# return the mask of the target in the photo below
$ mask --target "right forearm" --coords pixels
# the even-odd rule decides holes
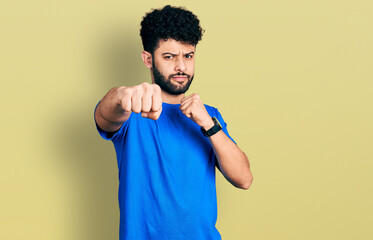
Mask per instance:
[[[118,131],[124,122],[128,120],[132,112],[137,113],[142,113],[142,116],[154,120],[158,119],[162,110],[162,103],[161,88],[156,84],[151,84],[144,82],[142,84],[130,87],[125,87],[125,86],[113,88],[106,94],[98,105],[95,112],[95,118],[96,122],[101,129],[108,132]]]
[[[121,102],[122,96],[120,96],[120,86],[112,89],[104,96],[99,104],[96,109],[95,113],[95,117],[96,121],[100,128],[104,130],[109,132],[118,130],[121,126],[130,116],[131,112],[127,112],[122,109]]]

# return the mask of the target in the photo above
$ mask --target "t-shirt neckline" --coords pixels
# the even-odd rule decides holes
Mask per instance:
[[[162,102],[162,108],[165,109],[178,109],[180,106],[180,104],[173,104]]]

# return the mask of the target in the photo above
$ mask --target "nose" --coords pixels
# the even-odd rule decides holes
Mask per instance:
[[[185,60],[183,58],[179,58],[176,62],[175,69],[175,71],[180,72],[185,72],[187,68],[186,65]]]

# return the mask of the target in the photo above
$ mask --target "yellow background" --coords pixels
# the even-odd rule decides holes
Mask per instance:
[[[371,0],[341,1],[324,0],[308,1],[285,0],[245,1],[171,1],[176,6],[185,6],[199,16],[202,26],[206,31],[202,41],[197,47],[196,76],[189,93],[198,92],[205,103],[217,107],[225,118],[231,135],[250,158],[254,179],[252,187],[247,191],[236,189],[225,180],[219,172],[217,180],[218,204],[218,228],[224,240],[252,239],[257,240],[373,239],[372,221],[373,211],[372,171],[373,149],[372,105],[373,99],[373,4]],[[76,0],[54,1],[47,0],[21,1],[0,0],[1,149],[0,154],[0,239],[75,240],[118,239],[117,169],[114,149],[111,143],[101,139],[95,129],[93,118],[93,109],[98,100],[113,86],[136,84],[150,79],[148,70],[142,64],[140,54],[142,49],[139,33],[139,25],[144,13],[164,5],[167,1],[88,1]]]

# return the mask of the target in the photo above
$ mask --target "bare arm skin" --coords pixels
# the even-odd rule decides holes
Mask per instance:
[[[139,85],[131,87],[117,87],[110,90],[103,98],[97,107],[95,113],[95,118],[98,125],[103,131],[111,132],[117,131],[130,116],[131,112],[142,113],[142,116],[155,120],[160,116],[162,109],[162,102],[161,91],[158,85],[154,84],[143,83]],[[247,157],[239,148],[223,131],[220,131],[209,138],[216,156],[222,173],[229,182],[236,187],[244,189],[248,189],[253,179],[250,169],[250,165]],[[180,107],[181,111],[200,126],[207,130],[211,128],[214,124],[210,116],[207,112],[198,94],[193,94],[182,99]]]
[[[122,125],[130,116],[131,112],[139,113],[141,112],[143,117],[146,117],[155,120],[160,116],[162,109],[162,104],[161,91],[159,86],[155,84],[143,83],[139,85],[130,87],[124,87],[126,86],[112,88],[102,99],[95,111],[95,118],[96,122],[101,129],[108,132],[113,132],[119,130]]]
[[[227,180],[233,185],[238,188],[247,189],[249,188],[253,180],[252,174],[250,170],[250,165],[247,156],[240,149],[222,130],[209,138],[216,156],[222,173]],[[214,123],[197,93],[189,96],[182,99],[180,108],[182,112],[200,126],[205,128],[207,130],[211,128],[214,124]]]
[[[221,130],[209,138],[216,156],[222,173],[227,180],[233,185],[239,188],[245,189],[245,190],[249,188],[253,180],[253,177],[250,168],[249,160],[248,159],[244,152],[242,152],[236,144]]]

